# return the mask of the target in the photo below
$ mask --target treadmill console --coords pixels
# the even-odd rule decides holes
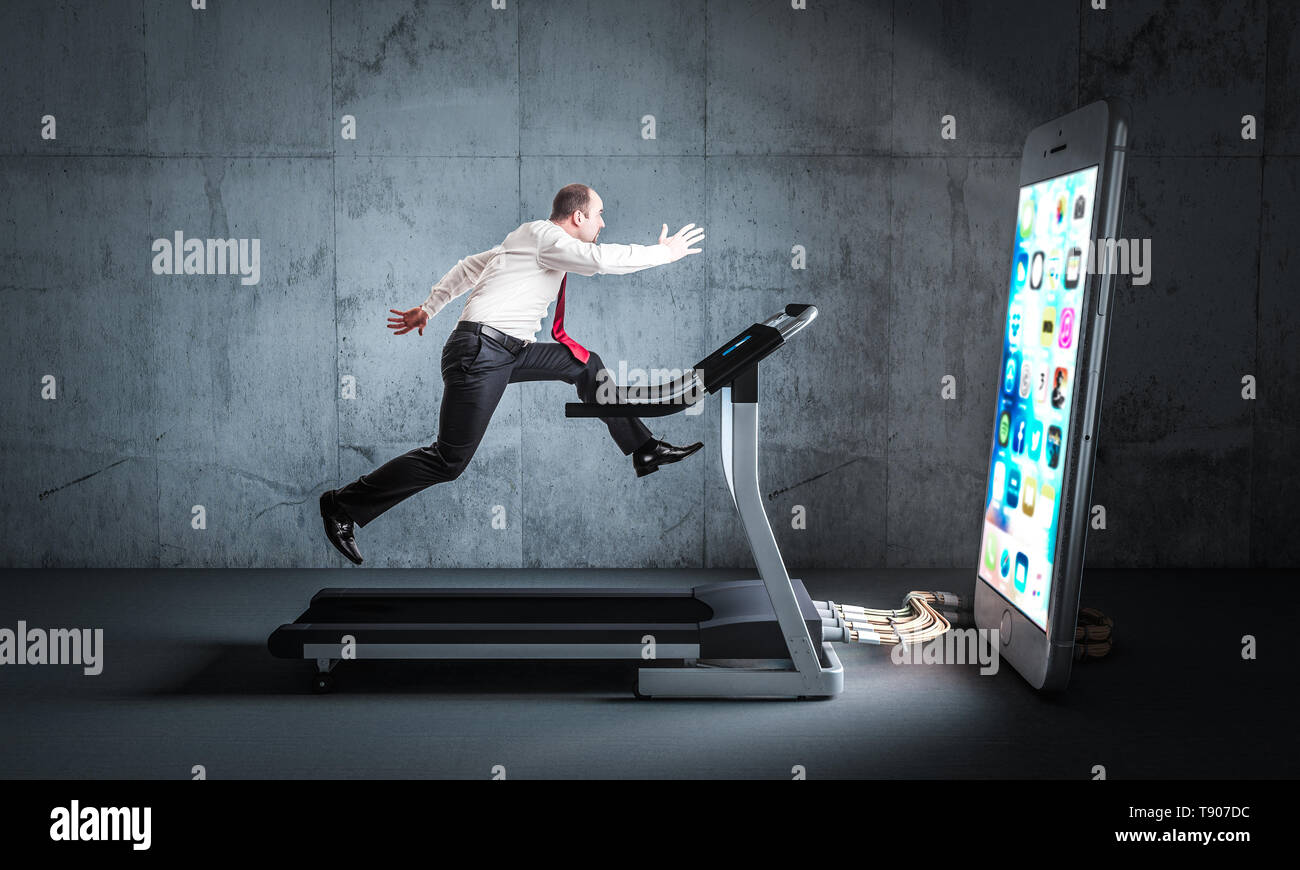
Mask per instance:
[[[696,364],[694,368],[701,376],[705,390],[711,394],[728,385],[741,373],[760,361],[782,344],[784,340],[780,331],[772,326],[755,323]]]

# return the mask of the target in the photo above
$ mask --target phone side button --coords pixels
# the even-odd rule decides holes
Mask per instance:
[[[1100,379],[1100,372],[1096,370],[1090,370],[1088,374],[1087,395],[1091,397],[1097,396]]]
[[[1011,637],[1012,625],[1012,617],[1009,609],[1005,609],[1001,618],[999,631],[1002,646],[1009,645]]]
[[[1093,285],[1096,289],[1096,302],[1093,309],[1098,317],[1103,317],[1107,315],[1110,301],[1110,296],[1113,289],[1113,280],[1112,276],[1114,249],[1113,245],[1100,243],[1092,249],[1094,254],[1101,262],[1097,263],[1090,257],[1089,263],[1095,268]],[[1099,247],[1100,253],[1096,254]]]

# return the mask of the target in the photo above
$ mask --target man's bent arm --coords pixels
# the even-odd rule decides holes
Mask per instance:
[[[462,259],[438,282],[432,288],[428,298],[421,306],[428,313],[430,320],[450,301],[475,286],[484,269],[496,253],[504,249],[500,244],[491,249]]]
[[[543,268],[576,273],[585,276],[600,274],[627,274],[670,262],[671,252],[667,245],[601,244],[580,241],[556,227],[555,232],[547,232],[539,241],[538,262]]]

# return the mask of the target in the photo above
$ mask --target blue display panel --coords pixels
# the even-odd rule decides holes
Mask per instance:
[[[994,587],[1030,620],[1045,630],[1057,546],[1060,500],[1078,363],[1078,330],[1088,266],[1097,165],[1021,188],[991,454],[989,463],[978,576]]]

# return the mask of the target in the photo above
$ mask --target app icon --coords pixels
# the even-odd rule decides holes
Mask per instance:
[[[1016,564],[1014,582],[1016,590],[1023,593],[1026,589],[1028,573],[1028,557],[1022,552],[1018,552],[1016,558]]]
[[[1022,306],[1018,303],[1012,306],[1009,321],[1008,330],[1009,342],[1011,347],[1017,347],[1019,343],[1023,317]]]
[[[1067,255],[1065,282],[1065,288],[1070,289],[1077,288],[1079,283],[1082,260],[1082,252],[1080,248],[1076,247],[1071,247]]]
[[[1066,388],[1068,384],[1068,373],[1066,368],[1062,367],[1057,367],[1053,375],[1051,397],[1051,404],[1053,408],[1060,409],[1064,407],[1066,400]]]
[[[1021,482],[1021,473],[1018,465],[1012,463],[1008,473],[1005,503],[1009,508],[1017,508],[1019,501],[1019,497]]]
[[[1055,330],[1056,308],[1050,306],[1043,309],[1041,329],[1041,345],[1047,347],[1051,345],[1053,340]]]
[[[1016,256],[1014,278],[1016,287],[1022,287],[1025,283],[1028,277],[1028,255],[1022,251]]]
[[[988,531],[986,538],[984,552],[984,564],[987,570],[991,573],[997,570],[997,559],[998,561],[996,536],[992,531]]]
[[[1068,197],[1064,192],[1057,197],[1055,215],[1055,221],[1058,226],[1062,223],[1067,212],[1068,204]]]
[[[1075,199],[1074,214],[1074,219],[1078,220],[1084,217],[1086,209],[1086,199],[1084,195],[1080,195]]]
[[[1044,482],[1040,488],[1037,500],[1037,515],[1044,528],[1050,527],[1053,517],[1055,494],[1054,487]]]
[[[1011,423],[1011,416],[1008,411],[1004,411],[1000,414],[998,426],[998,444],[1003,447],[1007,446],[1009,439]]]
[[[1037,484],[1035,478],[1026,478],[1023,485],[1022,492],[1022,509],[1025,515],[1031,517],[1034,515],[1036,497],[1037,493]]]
[[[1073,308],[1067,308],[1062,311],[1058,342],[1059,348],[1069,348],[1072,343],[1073,329],[1075,317],[1075,312]]]
[[[1004,382],[1003,391],[1009,395],[1015,392],[1016,384],[1016,361],[1013,354],[1007,361],[1004,377]]]
[[[1053,469],[1058,467],[1060,459],[1060,455],[1062,431],[1058,426],[1052,425],[1048,427],[1047,452],[1048,466]]]
[[[1013,451],[1017,453],[1024,453],[1026,422],[1024,418],[1020,418],[1014,425],[1014,436],[1012,446]]]
[[[1009,551],[1003,549],[1000,559],[1000,573],[1002,577],[1006,577],[1010,570],[1010,560]]]
[[[1036,290],[1040,288],[1042,284],[1045,258],[1043,251],[1035,251],[1032,257],[1030,271],[1030,288]]]
[[[1046,263],[1047,289],[1054,290],[1060,289],[1062,276],[1061,272],[1062,268],[1062,255],[1060,249],[1054,249],[1048,254]]]
[[[1049,374],[1048,368],[1045,366],[1035,369],[1036,376],[1034,390],[1035,402],[1040,404],[1048,402],[1048,386],[1047,381]]]
[[[1033,365],[1028,361],[1022,361],[1019,395],[1022,398],[1028,398],[1032,390],[1033,376]]]
[[[1037,460],[1041,454],[1043,435],[1043,423],[1035,421],[1030,431],[1029,438],[1028,454],[1031,459]]]
[[[1034,221],[1034,215],[1036,208],[1036,201],[1034,196],[1031,192],[1027,197],[1021,206],[1018,229],[1020,239],[1026,239],[1031,235]]]
[[[1001,503],[1005,486],[1005,465],[1000,461],[995,462],[992,487],[992,497],[997,503]]]

